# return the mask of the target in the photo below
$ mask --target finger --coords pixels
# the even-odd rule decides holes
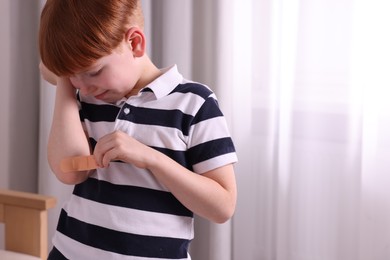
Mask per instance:
[[[114,150],[113,149],[108,151],[104,154],[104,155],[102,159],[102,163],[103,167],[107,167],[109,166],[111,161],[114,160],[115,160],[114,154]]]
[[[108,160],[103,158],[105,157],[107,152],[113,149],[114,149],[114,143],[112,140],[111,134],[109,134],[100,138],[96,145],[94,149],[94,153],[95,159],[98,165],[102,167],[106,167],[108,165],[107,161]],[[110,161],[109,159],[108,162]]]

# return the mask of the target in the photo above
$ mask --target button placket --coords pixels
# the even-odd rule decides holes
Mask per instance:
[[[129,126],[129,122],[126,120],[120,119],[122,116],[122,118],[128,116],[131,112],[131,110],[128,104],[126,102],[122,107],[117,116],[114,128],[114,130],[120,130],[125,132],[127,131]]]

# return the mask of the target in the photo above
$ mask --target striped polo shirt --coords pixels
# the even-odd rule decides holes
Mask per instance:
[[[168,189],[158,182],[151,172],[120,161],[114,161],[106,168],[98,169],[84,182],[75,186],[73,193],[61,212],[57,230],[53,239],[54,248],[51,256],[62,256],[68,259],[146,259],[190,259],[188,252],[189,243],[194,237],[193,213],[179,202]],[[200,174],[237,161],[235,149],[223,115],[219,108],[215,95],[209,88],[201,84],[185,80],[175,66],[165,70],[163,74],[140,91],[138,95],[123,99],[114,104],[105,103],[92,97],[78,96],[80,105],[80,118],[89,136],[90,143],[93,149],[98,140],[105,135],[117,130],[125,132],[134,138],[168,156],[191,171]]]

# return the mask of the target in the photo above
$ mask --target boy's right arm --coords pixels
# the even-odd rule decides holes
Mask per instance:
[[[44,79],[53,85],[57,85],[57,79],[58,77],[54,73],[47,69],[47,67],[43,64],[42,60],[39,65],[40,72],[43,78]]]
[[[57,82],[55,104],[52,123],[48,143],[48,159],[50,167],[60,181],[67,184],[77,184],[82,182],[88,178],[88,171],[78,172],[63,173],[60,168],[60,164],[61,160],[67,157],[85,155],[90,155],[90,150],[89,143],[80,121],[79,113],[79,109],[76,98],[76,90],[67,78],[58,78]]]

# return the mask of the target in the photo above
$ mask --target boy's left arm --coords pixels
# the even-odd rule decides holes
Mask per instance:
[[[231,218],[235,210],[237,193],[234,169],[233,165],[229,164],[210,171],[203,174],[197,174],[187,169],[169,157],[162,153],[137,141],[123,132],[117,131],[100,139],[95,147],[94,154],[97,163],[102,167],[107,167],[112,160],[120,160],[134,165],[140,168],[144,168],[148,169],[152,172],[159,182],[163,184],[180,202],[194,213],[214,222],[219,223],[225,222]]]
[[[151,170],[158,180],[165,185],[180,202],[189,209],[198,215],[217,223],[224,223],[232,217],[235,210],[236,204],[237,193],[234,169],[233,165],[229,164],[210,171],[201,175],[190,171],[183,167],[181,165],[162,154],[163,158],[159,159]]]

